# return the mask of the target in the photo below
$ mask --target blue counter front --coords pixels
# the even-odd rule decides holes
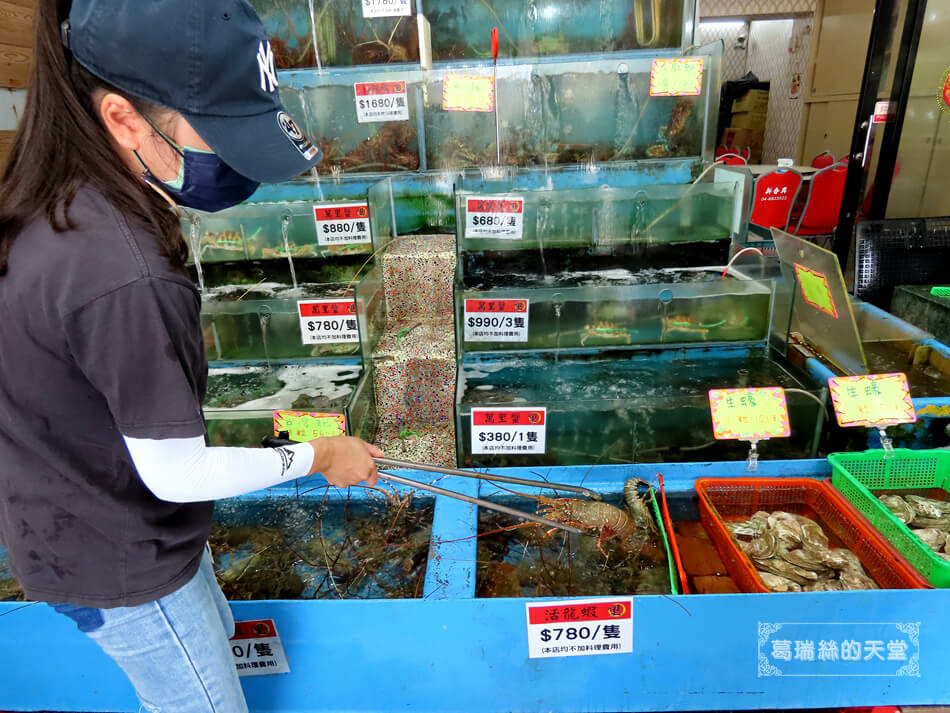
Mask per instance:
[[[251,710],[284,713],[311,711],[450,711],[462,713],[702,710],[946,704],[950,701],[950,679],[946,666],[950,649],[950,592],[939,590],[899,590],[819,593],[640,596],[633,597],[633,653],[529,659],[525,599],[475,599],[474,508],[442,497],[437,504],[424,598],[409,600],[259,601],[232,603],[237,620],[274,619],[289,661],[290,673],[244,678],[243,682]],[[42,605],[0,604],[0,678],[0,710],[136,711],[139,704],[120,670],[65,618]],[[552,468],[543,477],[607,492],[632,475],[650,480],[660,470],[670,496],[689,492],[696,477],[747,475],[744,462]],[[830,471],[825,461],[761,461],[757,475],[829,477]],[[444,477],[439,485],[473,493],[476,482]],[[495,492],[492,484],[481,485],[480,494]],[[531,472],[511,470],[509,474],[532,477]]]

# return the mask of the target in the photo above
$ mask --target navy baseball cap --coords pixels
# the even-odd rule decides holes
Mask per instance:
[[[218,156],[238,173],[260,182],[282,181],[302,174],[321,160],[321,153],[284,109],[280,99],[274,57],[264,25],[246,0],[73,0],[68,20],[62,26],[63,41],[78,62],[101,79],[133,95],[179,112]]]

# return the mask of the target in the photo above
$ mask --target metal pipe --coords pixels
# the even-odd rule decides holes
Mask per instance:
[[[570,533],[582,535],[589,534],[575,527],[557,522],[519,510],[485,500],[465,495],[436,486],[419,482],[385,471],[379,471],[379,477],[385,480],[417,488],[467,502],[482,507],[511,515],[517,518],[545,525],[552,528],[563,530]]]
[[[600,494],[583,487],[499,475],[460,470],[448,467],[435,466],[385,458],[374,458],[375,464],[386,467],[402,468],[491,481],[495,481],[528,486],[544,489],[561,490],[581,494],[596,500],[602,500]]]

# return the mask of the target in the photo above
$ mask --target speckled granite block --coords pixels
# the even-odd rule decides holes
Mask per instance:
[[[434,424],[453,420],[456,373],[454,326],[451,317],[433,322],[410,321],[393,325],[382,338],[374,357],[376,396],[381,420],[389,422]]]
[[[448,318],[453,312],[453,294],[452,287],[456,264],[455,235],[421,235],[401,238],[388,249],[382,258],[385,292],[390,325],[411,320],[428,320]]]
[[[446,424],[426,424],[389,422],[380,424],[375,443],[389,458],[446,467],[457,467],[457,461],[454,424],[450,422]]]

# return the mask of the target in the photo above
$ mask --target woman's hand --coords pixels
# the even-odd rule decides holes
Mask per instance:
[[[358,438],[345,436],[335,436],[315,439],[309,442],[314,450],[314,459],[310,469],[310,474],[321,473],[330,484],[339,487],[348,487],[365,481],[368,485],[376,485],[378,478],[377,468],[372,458],[383,457],[384,453],[374,446]]]

